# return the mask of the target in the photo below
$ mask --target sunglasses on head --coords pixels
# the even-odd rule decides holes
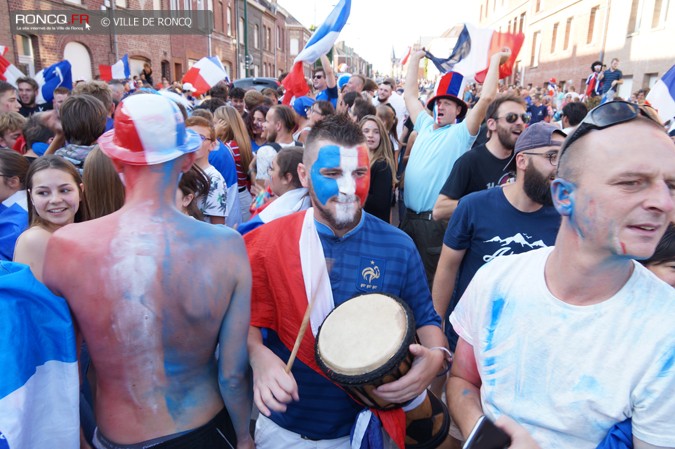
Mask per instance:
[[[560,157],[577,140],[593,130],[601,130],[616,125],[630,121],[641,115],[659,124],[653,113],[635,104],[624,101],[617,100],[602,104],[590,111],[577,128],[565,141],[562,146],[560,152]]]
[[[501,118],[505,119],[507,123],[512,124],[516,122],[519,117],[520,117],[523,123],[527,124],[530,120],[530,116],[526,113],[519,114],[515,113],[507,113],[507,114],[501,117],[494,117],[495,121]]]

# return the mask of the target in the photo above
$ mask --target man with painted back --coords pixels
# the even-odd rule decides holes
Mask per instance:
[[[97,142],[124,175],[127,201],[122,209],[102,218],[67,227],[54,234],[48,246],[44,274],[45,284],[68,301],[81,336],[86,342],[97,374],[96,413],[98,428],[93,439],[97,448],[125,447],[218,448],[253,448],[248,430],[251,407],[247,369],[248,358],[245,342],[250,312],[250,273],[242,240],[237,233],[223,226],[212,226],[183,215],[174,205],[179,176],[190,168],[202,142],[198,134],[185,128],[180,110],[170,101],[158,95],[140,94],[128,98],[121,103],[115,116],[115,129],[104,134]]]
[[[460,336],[447,391],[451,413],[466,437],[482,413],[493,419],[506,414],[523,424],[542,447],[562,447],[595,448],[611,427],[631,417],[634,448],[675,448],[675,355],[675,332],[670,317],[675,316],[675,292],[634,260],[650,257],[672,218],[675,189],[675,147],[660,125],[636,105],[615,101],[594,108],[561,147],[557,176],[551,186],[553,202],[563,219],[553,248],[542,248],[523,254],[495,259],[479,270],[449,320]]]

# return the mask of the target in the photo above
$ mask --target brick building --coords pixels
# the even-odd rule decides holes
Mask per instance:
[[[9,50],[5,57],[27,74],[33,75],[45,67],[66,58],[73,65],[73,78],[87,80],[98,76],[98,64],[112,64],[126,53],[129,57],[132,75],[139,74],[145,62],[152,64],[154,83],[159,83],[163,76],[171,80],[180,79],[193,64],[205,55],[218,56],[232,79],[245,77],[245,52],[244,29],[248,36],[248,53],[252,59],[248,75],[277,77],[290,68],[293,59],[311,37],[311,33],[273,0],[22,0],[0,1],[0,45],[8,46]],[[113,10],[210,10],[214,16],[214,29],[212,35],[91,35],[87,36],[12,34],[9,22],[9,11],[27,10],[54,11],[68,9],[87,11]],[[248,21],[244,21],[244,4]],[[311,68],[307,65],[308,75]]]
[[[504,31],[522,31],[525,35],[525,40],[518,59],[515,72],[510,81],[525,84],[541,85],[551,78],[556,78],[559,83],[571,81],[578,91],[582,90],[592,62],[599,59],[609,66],[611,59],[615,57],[620,59],[619,67],[624,75],[624,82],[620,87],[619,96],[626,98],[633,92],[644,87],[650,87],[675,63],[675,9],[669,0],[481,0],[471,4],[476,11],[477,22],[482,26]]]

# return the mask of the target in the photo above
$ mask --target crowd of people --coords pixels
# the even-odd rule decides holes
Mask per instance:
[[[36,104],[38,82],[28,77],[0,85],[0,251],[3,277],[21,270],[28,299],[38,284],[68,301],[81,373],[63,381],[80,389],[78,422],[42,437],[35,427],[32,446],[117,448],[294,448],[403,447],[421,419],[429,429],[439,414],[450,424],[434,447],[460,448],[484,414],[510,437],[513,449],[675,447],[675,331],[669,319],[675,315],[675,139],[640,91],[627,101],[616,96],[623,78],[616,58],[606,70],[601,61],[594,62],[583,93],[553,79],[539,87],[508,86],[499,81],[499,67],[511,54],[507,47],[493,55],[483,85],[467,84],[460,73],[443,73],[427,90],[417,71],[425,51],[412,52],[405,80],[336,74],[325,55],[313,70],[308,94],[283,105],[283,88],[245,91],[222,81],[197,98],[193,86],[161,80],[155,87],[149,64],[136,79],[79,82],[71,89],[57,88],[50,103]],[[404,350],[412,362],[407,372],[371,390],[377,398],[401,407],[372,413],[345,388],[329,379],[316,360],[321,323],[335,308],[364,293],[391,295],[407,306],[418,338]],[[0,402],[0,434],[14,448],[2,418],[9,413]],[[47,401],[39,406],[58,415],[60,404]],[[21,420],[23,409],[12,423],[20,429],[34,425]],[[423,403],[433,411],[420,418]]]

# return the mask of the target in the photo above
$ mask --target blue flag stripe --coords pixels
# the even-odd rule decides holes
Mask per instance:
[[[323,38],[330,32],[340,32],[346,23],[350,14],[351,0],[341,0],[321,26],[317,29],[305,47],[306,48],[310,47]]]

